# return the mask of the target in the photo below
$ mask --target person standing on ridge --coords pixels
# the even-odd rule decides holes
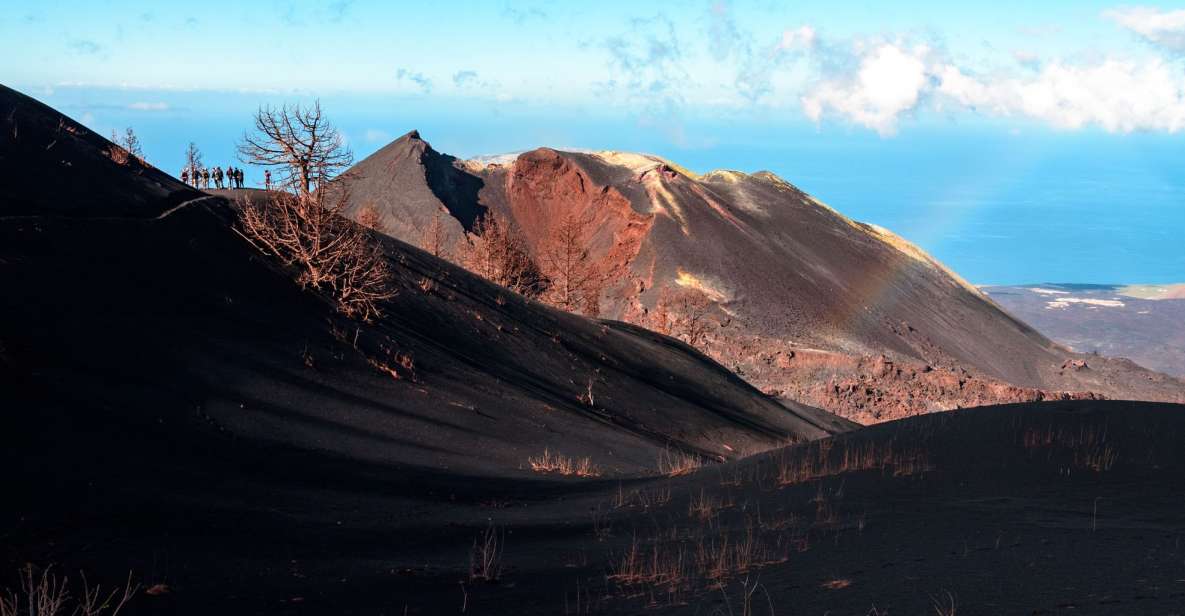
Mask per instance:
[[[270,170],[265,170],[265,190],[271,190],[271,175]]]
[[[189,184],[189,174],[187,169],[183,167],[182,173],[181,171],[180,177],[183,183],[187,185]]]

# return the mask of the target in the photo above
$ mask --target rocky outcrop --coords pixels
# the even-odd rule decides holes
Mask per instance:
[[[927,364],[892,360],[885,356],[833,356],[821,359],[820,354],[799,353],[790,361],[781,361],[783,390],[769,390],[768,393],[797,400],[832,411],[848,419],[865,424],[891,420],[937,411],[977,406],[1049,400],[1091,400],[1106,399],[1103,395],[1092,392],[1069,392],[1020,387],[996,380],[976,376],[961,368],[936,368]]]

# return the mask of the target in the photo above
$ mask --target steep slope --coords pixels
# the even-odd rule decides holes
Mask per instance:
[[[468,174],[481,189],[464,211],[493,210],[513,221],[537,256],[561,219],[571,216],[593,223],[588,243],[606,278],[600,304],[606,316],[652,326],[657,303],[671,289],[696,289],[715,304],[716,324],[700,348],[767,391],[795,397],[865,422],[971,404],[1098,396],[1176,401],[1185,399],[1185,383],[1125,363],[1096,359],[1089,373],[1065,368],[1077,358],[1011,315],[921,250],[885,229],[852,221],[772,174],[717,171],[698,176],[656,157],[616,152],[580,153],[544,148],[489,162],[453,162],[451,174]],[[383,211],[403,212],[402,186],[370,171],[352,184]],[[394,158],[380,151],[366,161],[367,168],[398,168],[398,178],[419,175],[414,158]],[[390,145],[427,151],[431,148],[414,135]],[[905,370],[889,379],[876,366],[883,358]],[[391,228],[393,234],[413,242],[418,238]],[[415,192],[432,189],[422,182],[406,189]],[[453,222],[453,232],[460,235],[462,225]]]
[[[384,309],[386,318],[368,325],[337,316],[322,299],[300,290],[271,261],[254,252],[232,229],[233,206],[222,198],[195,193],[158,171],[114,165],[93,153],[107,145],[99,138],[60,137],[56,149],[89,184],[130,191],[126,203],[114,192],[89,208],[53,209],[51,204],[73,197],[80,188],[68,182],[28,184],[21,163],[42,164],[34,154],[69,121],[7,89],[0,93],[0,113],[22,126],[19,139],[3,140],[7,194],[0,211],[0,348],[5,361],[40,399],[59,400],[63,413],[97,417],[168,438],[265,441],[377,464],[456,470],[479,475],[529,474],[528,459],[547,451],[590,459],[607,474],[650,470],[668,447],[722,459],[784,442],[816,438],[847,427],[847,423],[808,406],[777,403],[684,344],[620,323],[592,321],[529,302],[396,240],[382,238],[399,293]],[[40,419],[8,406],[5,414],[25,432],[41,429]]]
[[[0,167],[9,179],[0,185],[0,216],[25,215],[100,215],[149,218],[155,216],[187,200],[202,196],[197,191],[175,180],[158,170],[131,157],[120,163],[113,159],[110,142],[43,104],[20,94],[0,84],[2,134],[0,140]]]
[[[477,196],[483,184],[481,180],[457,168],[453,157],[438,153],[427,145],[415,130],[396,140],[355,165],[349,172],[355,181],[350,183],[350,203],[346,211],[355,218],[370,207],[378,214],[378,229],[392,236],[416,243],[428,233],[434,219],[441,215],[445,242],[451,245],[463,240],[463,230],[470,228],[485,209],[478,201]]]
[[[1108,401],[982,409],[914,419],[811,441],[848,425],[807,406],[779,406],[685,345],[623,324],[566,315],[523,300],[393,239],[384,244],[401,293],[374,325],[347,322],[252,250],[229,229],[232,206],[220,197],[201,197],[161,174],[159,195],[118,196],[89,208],[21,213],[79,189],[54,183],[12,191],[0,207],[0,464],[6,471],[0,522],[0,588],[16,587],[15,570],[31,562],[108,589],[133,575],[143,585],[124,613],[133,614],[700,614],[740,610],[744,591],[759,581],[771,604],[812,613],[922,613],[948,594],[965,611],[1171,612],[1180,602],[1184,407]],[[655,476],[653,465],[669,444],[725,457],[785,439],[807,442],[678,476]],[[542,449],[593,459],[610,478],[595,479],[533,474],[523,462]],[[46,134],[0,142],[5,160],[32,161]],[[493,584],[474,577],[473,562],[491,536],[499,572]],[[127,168],[94,166],[84,176],[109,186],[135,186]],[[0,184],[17,186],[20,166],[0,168]],[[3,90],[0,114],[25,99]],[[82,140],[67,160],[86,160],[88,144]]]

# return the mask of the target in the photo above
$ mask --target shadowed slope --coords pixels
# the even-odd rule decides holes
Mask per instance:
[[[720,459],[785,441],[815,438],[846,427],[846,423],[810,407],[779,404],[683,344],[646,332],[572,316],[526,300],[400,242],[384,238],[399,293],[376,324],[360,325],[336,315],[322,299],[301,290],[232,231],[233,206],[216,197],[198,198],[160,218],[140,220],[109,216],[127,210],[113,196],[109,206],[96,212],[74,211],[76,218],[21,218],[0,220],[0,283],[8,290],[0,302],[0,337],[7,363],[23,371],[30,388],[65,397],[81,412],[99,413],[152,430],[167,425],[172,438],[195,438],[204,433],[270,441],[376,463],[455,469],[488,475],[523,474],[528,458],[548,449],[591,458],[608,474],[652,469],[660,451],[671,445]],[[88,178],[133,191],[136,206],[156,213],[184,190],[136,193],[140,174],[96,160]],[[70,197],[77,188],[65,183],[35,186],[5,180],[12,191],[7,206],[21,211]],[[62,151],[82,162],[104,142],[78,141]],[[25,99],[8,90],[0,112],[25,104]],[[42,119],[43,130],[53,131],[57,121]],[[163,177],[159,184],[172,189],[178,183]],[[21,176],[23,169],[9,165],[4,171]],[[45,138],[28,129],[29,139]]]
[[[21,215],[154,217],[185,201],[201,196],[199,192],[162,172],[131,157],[122,166],[109,156],[110,142],[43,104],[0,84],[0,166],[7,179],[0,186],[0,217]]]
[[[592,321],[540,307],[392,239],[384,243],[401,292],[373,326],[344,321],[230,231],[231,206],[219,198],[198,198],[162,217],[43,216],[0,218],[0,466],[8,471],[0,517],[0,587],[25,563],[50,564],[108,586],[132,572],[155,592],[137,594],[127,613],[538,614],[724,613],[736,607],[740,582],[760,582],[774,605],[810,613],[926,613],[936,597],[958,597],[959,614],[1072,610],[1088,613],[1168,613],[1180,605],[1184,410],[1175,406],[1105,401],[979,409],[907,420],[815,440],[676,477],[567,478],[535,475],[520,466],[543,449],[593,459],[606,474],[649,470],[668,440],[712,456],[840,431],[848,424],[811,408],[778,406],[680,342],[623,323]],[[498,538],[502,572],[496,584],[472,579],[473,548],[488,531]],[[649,575],[645,563],[677,563],[673,574]]]
[[[0,240],[0,460],[15,479],[6,484],[0,586],[9,586],[8,573],[29,561],[87,570],[107,586],[131,568],[142,579],[167,582],[181,598],[138,599],[144,609],[199,609],[231,586],[237,612],[274,610],[274,591],[299,578],[273,574],[307,558],[340,581],[340,557],[359,565],[384,551],[375,544],[409,545],[439,536],[452,505],[555,495],[570,478],[534,473],[528,461],[545,453],[589,461],[603,477],[654,473],[660,458],[675,449],[712,460],[847,430],[852,424],[810,407],[777,403],[682,343],[622,324],[584,319],[535,304],[392,238],[380,238],[400,293],[382,308],[386,316],[372,325],[348,321],[234,233],[232,203],[195,192],[158,172],[108,163],[102,138],[66,140],[54,149],[102,197],[65,210],[55,204],[85,194],[86,187],[62,181],[37,184],[20,181],[44,172],[26,144],[44,142],[72,122],[7,89],[0,93],[0,117],[22,117],[22,141],[0,140],[0,184],[6,188]],[[274,589],[241,592],[250,578]],[[12,114],[34,108],[44,117]]]

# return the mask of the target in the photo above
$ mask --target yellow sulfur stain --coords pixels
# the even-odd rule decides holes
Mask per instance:
[[[713,301],[718,303],[727,299],[726,294],[718,290],[713,286],[700,278],[680,268],[677,270],[676,284],[682,287],[695,289],[701,291]]]
[[[736,183],[750,176],[740,171],[722,169],[712,171],[703,176],[703,180],[715,180],[730,183]]]

